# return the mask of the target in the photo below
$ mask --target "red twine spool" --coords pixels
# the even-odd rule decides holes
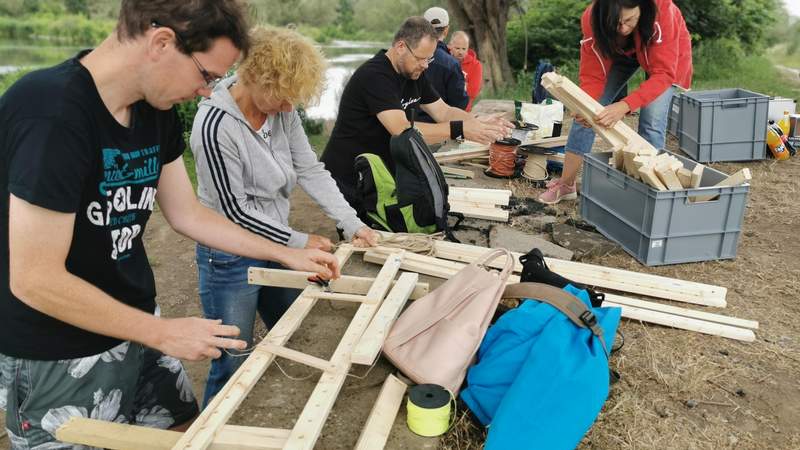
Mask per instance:
[[[514,175],[517,155],[516,156],[517,145],[513,145],[503,144],[495,142],[489,146],[489,171],[498,176],[510,177]]]

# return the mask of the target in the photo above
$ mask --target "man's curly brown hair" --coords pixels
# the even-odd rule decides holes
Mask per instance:
[[[255,27],[250,34],[251,45],[247,58],[241,63],[237,72],[241,80],[252,89],[256,89],[275,99],[286,100],[293,105],[301,104],[306,105],[316,102],[321,92],[327,65],[325,58],[311,40],[290,29],[270,27]]]

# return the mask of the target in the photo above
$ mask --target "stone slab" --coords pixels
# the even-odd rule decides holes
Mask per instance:
[[[522,232],[506,226],[500,225],[496,225],[490,230],[489,239],[490,246],[493,248],[505,248],[512,251],[526,253],[534,248],[539,248],[545,256],[566,260],[571,260],[573,257],[573,252],[547,240],[545,235],[536,235]]]

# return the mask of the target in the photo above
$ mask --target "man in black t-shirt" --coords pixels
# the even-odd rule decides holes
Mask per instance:
[[[339,276],[336,259],[318,250],[291,250],[251,233],[201,205],[194,196],[181,156],[185,144],[174,104],[198,95],[208,96],[219,77],[225,74],[248,44],[245,12],[237,0],[202,0],[188,3],[168,0],[122,0],[117,30],[94,50],[86,51],[59,65],[25,75],[0,98],[0,255],[0,402],[12,448],[51,447],[57,428],[72,416],[162,427],[185,428],[199,410],[179,358],[193,360],[218,357],[223,349],[243,349],[245,342],[236,339],[239,329],[201,318],[158,318],[154,278],[141,240],[156,201],[173,229],[210,247],[332,277]]]
[[[476,118],[463,110],[449,106],[443,102],[426,77],[425,72],[437,47],[436,33],[430,22],[421,17],[411,17],[404,22],[395,36],[391,49],[379,52],[355,71],[346,85],[341,98],[337,119],[329,141],[321,158],[351,205],[358,211],[362,210],[355,194],[356,177],[354,167],[355,158],[362,153],[378,154],[394,174],[394,164],[390,155],[390,138],[409,128],[413,110],[420,108],[433,118],[436,123],[414,123],[428,143],[439,143],[449,138],[464,138],[486,144],[510,135],[512,124],[495,116]]]

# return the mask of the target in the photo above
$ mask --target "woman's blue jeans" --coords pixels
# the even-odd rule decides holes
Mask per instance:
[[[643,138],[657,149],[663,149],[665,145],[668,114],[675,88],[671,85],[665,92],[653,101],[640,109],[638,131]],[[627,83],[639,68],[638,63],[615,63],[611,67],[603,94],[598,102],[605,107],[627,96]],[[595,137],[595,131],[591,128],[587,128],[573,121],[565,148],[567,151],[582,155],[591,152]]]
[[[240,330],[239,339],[245,340],[250,348],[253,344],[253,332],[256,311],[268,329],[272,328],[301,292],[296,289],[269,287],[248,284],[248,267],[255,267],[283,269],[281,265],[275,262],[256,260],[227,253],[198,244],[196,250],[196,256],[199,278],[199,293],[205,317],[209,319],[221,319],[223,324],[237,326]],[[232,350],[222,351],[222,357],[212,360],[203,400],[203,408],[216,395],[245,359],[246,355],[236,356],[239,352]]]

